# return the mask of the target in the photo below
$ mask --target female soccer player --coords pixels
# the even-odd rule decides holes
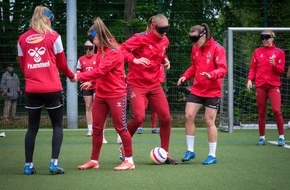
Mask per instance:
[[[271,103],[273,113],[275,117],[278,130],[278,146],[284,146],[285,142],[284,133],[284,121],[283,116],[281,112],[281,94],[280,90],[281,82],[280,78],[284,71],[285,61],[285,55],[284,51],[276,47],[274,43],[275,33],[270,30],[266,30],[261,33],[260,38],[263,46],[256,49],[253,54],[250,65],[250,69],[248,75],[247,88],[249,92],[253,86],[252,81],[255,81],[256,91],[256,102],[258,110],[258,117],[259,133],[260,137],[257,145],[266,145],[265,136],[266,119],[267,109],[267,100],[269,99]]]
[[[96,66],[94,70],[81,73],[78,73],[75,77],[75,81],[82,81],[95,80],[96,86],[96,94],[94,99],[92,111],[93,117],[93,122],[92,151],[90,159],[88,162],[77,167],[81,170],[95,168],[99,168],[99,157],[102,145],[104,124],[108,114],[110,112],[116,130],[120,136],[124,145],[125,159],[120,165],[113,169],[117,171],[126,170],[132,170],[136,168],[133,161],[132,140],[126,125],[126,106],[127,102],[126,98],[127,94],[125,81],[124,60],[122,53],[118,45],[113,36],[99,17],[97,17],[88,32],[90,41],[97,46]],[[85,88],[88,86],[84,85],[81,87]]]
[[[24,170],[24,174],[28,175],[35,174],[36,171],[33,165],[33,156],[36,136],[39,128],[42,107],[45,106],[48,111],[53,130],[52,143],[52,153],[49,171],[53,174],[64,174],[64,169],[58,166],[58,159],[63,138],[63,103],[62,86],[58,70],[60,70],[67,78],[74,79],[74,73],[70,71],[67,65],[66,59],[60,35],[52,29],[51,24],[54,18],[54,16],[48,8],[41,6],[37,6],[31,19],[30,25],[30,29],[20,36],[18,40],[18,57],[21,68],[24,74],[25,82],[25,97],[26,103],[25,107],[28,111],[28,129],[25,138],[25,153],[26,161]]]
[[[203,24],[192,26],[189,33],[189,37],[193,44],[191,55],[192,64],[180,77],[177,85],[179,85],[187,80],[194,78],[194,82],[190,92],[191,92],[187,100],[185,111],[186,117],[186,122],[185,126],[186,130],[186,135],[187,151],[181,161],[186,162],[195,157],[194,148],[194,143],[196,132],[196,127],[194,121],[197,114],[201,107],[205,105],[205,119],[207,130],[209,153],[207,159],[202,163],[205,165],[213,164],[217,162],[216,155],[217,140],[218,136],[215,121],[219,106],[220,98],[222,94],[222,80],[225,76],[227,71],[225,49],[220,45],[211,37],[209,28],[207,24]]]
[[[165,54],[169,44],[169,39],[165,36],[169,28],[168,19],[162,14],[157,14],[152,18],[151,29],[148,33],[148,31],[136,34],[122,44],[122,52],[126,61],[128,62],[129,68],[127,78],[127,83],[129,87],[129,94],[132,107],[133,117],[132,121],[128,123],[128,129],[132,137],[144,120],[145,116],[145,97],[150,102],[152,107],[156,112],[160,121],[160,131],[161,147],[168,152],[170,139],[171,125],[171,120],[169,106],[164,92],[160,84],[160,66],[164,64],[168,68],[170,65],[169,61]],[[169,153],[166,163],[171,164],[175,164],[178,162],[172,159]]]
[[[84,47],[85,55],[81,56],[78,60],[77,65],[77,73],[93,70],[95,68],[96,64],[96,54],[94,53],[95,47],[94,43],[93,45],[89,40],[85,42]],[[90,137],[92,136],[92,106],[93,100],[95,93],[95,88],[93,84],[90,84],[91,86],[85,89],[82,89],[82,94],[85,102],[86,110],[86,120],[88,129],[87,136]],[[103,143],[107,143],[107,141],[104,135],[103,139]],[[91,80],[86,82],[91,83]],[[106,121],[105,124],[103,125],[106,125]]]

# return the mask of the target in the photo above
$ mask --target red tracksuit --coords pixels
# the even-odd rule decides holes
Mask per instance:
[[[168,151],[169,148],[170,134],[171,129],[169,105],[163,90],[160,84],[160,68],[166,55],[165,54],[169,44],[169,39],[165,36],[161,38],[155,35],[153,31],[138,33],[133,36],[122,44],[122,52],[126,61],[128,62],[129,68],[127,78],[127,82],[129,86],[129,94],[132,107],[133,115],[132,121],[128,123],[128,129],[132,137],[137,129],[144,120],[145,118],[145,107],[144,103],[146,98],[148,99],[152,107],[156,112],[160,121],[160,131],[161,147]],[[134,64],[133,62],[134,58],[141,58],[141,56],[150,60],[150,65],[146,66]]]
[[[114,127],[119,134],[122,140],[126,157],[132,157],[132,141],[126,125],[126,97],[127,93],[126,88],[124,70],[124,59],[121,51],[117,48],[105,48],[104,55],[98,48],[96,59],[96,66],[94,70],[84,72],[77,75],[80,81],[96,80],[96,94],[94,99],[92,111],[93,119],[93,136],[91,160],[98,160],[100,152],[102,146],[103,136],[103,129],[105,121],[109,112],[111,113],[112,119],[114,123]]]
[[[77,71],[82,72],[89,71],[94,69],[96,65],[96,54],[94,54],[90,57],[89,57],[85,55],[81,56],[78,60],[77,65]],[[95,89],[95,86],[93,85],[89,88],[85,90],[91,90]],[[93,84],[93,81],[92,82]]]
[[[258,120],[260,137],[265,135],[266,116],[267,112],[267,101],[269,97],[271,104],[273,113],[275,117],[279,135],[284,135],[284,120],[281,111],[281,98],[280,87],[281,83],[280,78],[284,71],[285,61],[285,55],[284,51],[278,48],[274,44],[270,47],[260,47],[255,50],[250,64],[250,68],[248,76],[248,80],[254,81],[256,88],[256,100],[258,111]],[[272,65],[269,60],[270,57],[275,57],[275,65]]]
[[[47,93],[61,91],[62,87],[59,74],[58,69],[67,77],[71,79],[74,78],[74,73],[69,70],[63,49],[60,35],[55,32],[53,33],[39,34],[33,29],[29,29],[28,31],[21,35],[18,41],[18,57],[20,65],[25,77],[25,91],[31,93]]]
[[[222,80],[225,76],[227,71],[226,60],[226,56],[225,49],[211,38],[206,45],[200,48],[195,45],[193,46],[191,54],[191,58],[192,64],[181,76],[185,76],[187,80],[194,78],[193,85],[191,89],[191,93],[197,96],[203,97],[216,98],[220,98],[222,94]],[[202,72],[207,72],[212,76],[210,80],[199,74]]]

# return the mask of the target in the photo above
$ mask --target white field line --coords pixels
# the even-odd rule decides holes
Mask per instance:
[[[278,145],[278,142],[276,141],[267,141],[270,143],[276,145]],[[286,142],[288,141],[285,141],[284,149],[285,148],[286,148],[290,149],[290,145],[287,145]]]

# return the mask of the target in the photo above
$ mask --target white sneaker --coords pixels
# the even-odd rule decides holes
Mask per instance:
[[[92,135],[92,131],[87,131],[89,132],[85,135],[88,137],[91,137]]]
[[[122,144],[122,140],[120,136],[119,135],[118,133],[117,140],[117,144]]]
[[[0,133],[0,137],[5,137],[5,132],[1,132],[3,133]]]
[[[106,139],[105,138],[104,136],[103,139],[103,144],[107,144],[108,143]]]

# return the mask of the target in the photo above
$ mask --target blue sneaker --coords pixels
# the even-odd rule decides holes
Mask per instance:
[[[50,167],[49,170],[51,174],[64,174],[64,169],[60,167],[59,166],[54,164],[55,163],[51,161],[50,163]]]
[[[262,146],[260,145],[265,145],[266,143],[264,138],[260,138],[257,144],[257,145]]]
[[[195,157],[195,153],[187,150],[183,158],[182,157],[182,162],[186,162],[190,160],[190,159],[194,159]]]
[[[205,161],[204,160],[203,165],[208,165],[217,163],[217,161],[216,157],[214,157],[210,155],[209,155]]]
[[[285,140],[283,138],[279,138],[278,141],[278,146],[284,146],[285,144]]]
[[[137,134],[142,134],[142,130],[143,132],[142,128],[138,128],[137,130]]]
[[[152,131],[153,134],[158,134],[159,132],[157,128],[153,128]]]
[[[31,175],[36,173],[36,171],[34,167],[30,167],[29,165],[25,165],[24,170],[24,174],[27,175]]]

